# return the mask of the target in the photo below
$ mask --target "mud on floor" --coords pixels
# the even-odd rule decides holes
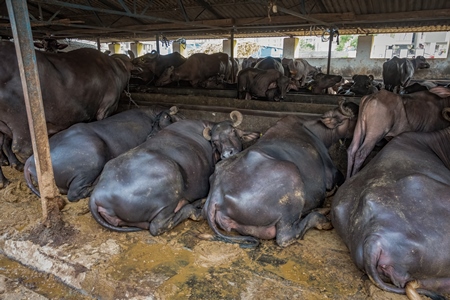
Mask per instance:
[[[199,234],[211,233],[206,221],[195,222],[188,220],[170,232],[158,237],[151,236],[148,232],[122,233],[111,232],[99,226],[91,216],[86,198],[77,203],[69,203],[63,210],[63,221],[71,230],[64,243],[39,246],[30,235],[31,230],[41,223],[41,201],[29,191],[23,179],[23,174],[5,166],[3,170],[12,183],[0,192],[0,246],[2,253],[38,271],[23,272],[17,277],[12,270],[19,269],[9,260],[0,260],[0,274],[8,274],[14,280],[20,280],[37,293],[51,299],[79,299],[97,298],[102,299],[339,299],[408,299],[404,296],[383,292],[372,285],[353,264],[345,246],[333,230],[327,231],[310,230],[303,239],[285,248],[278,247],[274,241],[263,241],[257,249],[243,249],[236,245],[198,239]],[[46,289],[45,285],[53,275],[66,284],[62,286],[55,284]]]

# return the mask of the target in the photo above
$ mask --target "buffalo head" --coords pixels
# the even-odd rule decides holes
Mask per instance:
[[[337,130],[336,135],[341,136],[347,138],[352,138],[356,122],[359,111],[359,106],[352,102],[347,102],[343,100],[339,102],[338,107],[323,114],[321,118],[322,123],[328,128],[333,130]]]
[[[154,49],[151,53],[148,53],[144,55],[133,59],[132,62],[136,67],[140,68],[139,71],[136,71],[132,73],[133,78],[134,77],[139,78],[145,82],[150,82],[154,79],[155,75],[155,71],[156,65],[159,55]]]
[[[415,63],[415,69],[423,69],[430,68],[430,64],[426,61],[425,57],[421,56],[418,56],[414,59]]]
[[[245,132],[237,128],[242,122],[244,116],[238,111],[231,111],[230,116],[231,120],[229,120],[214,124],[212,127],[206,127],[203,132],[204,137],[211,142],[214,152],[220,153],[220,158],[225,159],[234,155],[242,151],[243,146],[243,142],[248,142],[256,139],[260,137],[260,133],[256,132]]]
[[[164,110],[159,113],[155,118],[152,125],[152,131],[149,133],[148,138],[150,138],[153,136],[162,129],[175,122],[185,119],[186,118],[182,115],[178,113],[179,111],[177,106],[172,106],[170,109]]]
[[[46,38],[39,42],[34,42],[34,46],[40,49],[44,49],[44,51],[53,53],[57,53],[59,49],[60,50],[64,49],[69,46],[67,45],[69,44],[60,44],[56,39],[52,38]]]

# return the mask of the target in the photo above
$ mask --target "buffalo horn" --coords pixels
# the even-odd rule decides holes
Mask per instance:
[[[230,117],[233,122],[232,126],[235,127],[239,126],[242,122],[243,118],[243,115],[238,111],[233,111],[230,113]]]
[[[210,131],[211,131],[209,127],[205,127],[207,128],[204,128],[203,132],[203,136],[206,140],[210,141],[211,139],[211,135]]]
[[[340,102],[339,100],[339,111],[344,115],[351,118],[354,116],[353,111],[351,109],[344,107],[345,100],[341,100]]]
[[[171,115],[174,115],[178,113],[178,109],[177,106],[172,106],[169,111],[170,116]]]
[[[158,52],[156,50],[152,50],[148,55],[149,58],[154,58],[158,56]]]
[[[450,121],[450,107],[447,107],[442,110],[442,114],[445,120],[446,119],[448,121]]]

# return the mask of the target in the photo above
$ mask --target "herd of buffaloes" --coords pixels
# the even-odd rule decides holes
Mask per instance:
[[[273,239],[282,248],[302,238],[309,229],[335,229],[348,248],[353,262],[381,289],[419,299],[421,294],[437,299],[446,299],[442,295],[450,293],[450,106],[450,89],[444,86],[411,85],[410,81],[416,69],[430,67],[423,56],[412,59],[392,58],[383,64],[383,82],[375,83],[373,76],[355,75],[348,83],[340,76],[326,75],[303,59],[250,58],[232,61],[226,53],[195,54],[186,59],[177,53],[162,55],[152,52],[136,58],[125,55],[110,55],[94,49],[83,48],[60,53],[61,45],[46,43],[36,54],[56,184],[70,202],[89,197],[89,207],[93,217],[102,227],[121,232],[148,230],[153,235],[163,234],[187,219],[207,221],[211,229],[209,239],[218,242],[238,243],[243,247],[257,247],[261,239]],[[229,118],[219,122],[184,118],[175,108],[155,106],[118,111],[118,101],[131,78],[156,86],[185,84],[201,88],[233,87],[240,99],[282,100],[290,89],[306,89],[318,95],[331,88],[342,94],[362,96],[359,104],[341,101],[335,108],[314,119],[291,116],[284,117],[262,134],[240,128],[244,116],[238,111],[232,111]],[[15,48],[13,42],[3,41],[0,46],[0,119],[1,163],[24,171],[26,181],[31,190],[38,195],[36,170]],[[347,170],[338,170],[327,149],[341,140],[349,140]],[[330,210],[323,209],[325,199],[334,193]],[[0,172],[0,186],[5,187],[10,181]],[[367,158],[378,144],[382,148],[371,160]]]

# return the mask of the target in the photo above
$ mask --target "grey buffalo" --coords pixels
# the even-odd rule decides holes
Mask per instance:
[[[383,89],[374,94],[364,96],[361,100],[358,120],[356,125],[353,139],[347,151],[348,155],[347,177],[351,177],[358,172],[366,159],[377,143],[381,142],[383,138],[391,138],[403,132],[410,131],[419,131],[426,132],[433,131],[450,126],[450,121],[446,120],[442,113],[444,108],[450,107],[450,89],[443,87],[436,87],[427,91],[423,91],[410,94],[401,95],[393,93]]]

